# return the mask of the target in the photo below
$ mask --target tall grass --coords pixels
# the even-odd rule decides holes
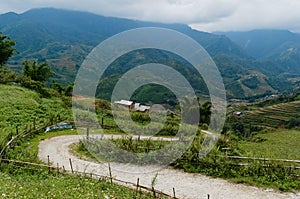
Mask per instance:
[[[23,130],[27,127],[32,126],[34,122],[39,123],[43,122],[44,120],[48,120],[54,117],[61,116],[65,118],[71,118],[71,114],[70,109],[66,108],[64,102],[59,98],[43,98],[37,93],[28,89],[13,85],[6,85],[0,84],[0,141],[5,138],[7,134],[16,133],[16,129],[18,126],[19,131]]]

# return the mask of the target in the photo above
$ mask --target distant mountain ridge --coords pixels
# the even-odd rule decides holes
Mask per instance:
[[[191,29],[189,26],[182,24],[168,24],[148,22],[110,17],[106,17],[90,13],[49,8],[44,8],[40,9],[34,9],[21,14],[9,13],[0,15],[0,31],[8,35],[17,42],[16,47],[19,53],[10,60],[8,66],[20,70],[22,60],[27,59],[36,59],[40,61],[46,61],[51,64],[52,68],[56,72],[55,79],[64,84],[74,81],[76,73],[85,57],[94,47],[107,38],[123,31],[135,28],[148,27],[160,27],[172,29],[185,34],[196,40],[205,48],[215,61],[224,79],[227,93],[230,98],[245,98],[258,95],[264,95],[270,93],[294,88],[297,83],[298,79],[294,77],[292,84],[288,78],[292,74],[286,74],[287,66],[282,67],[283,62],[279,61],[272,61],[274,59],[258,60],[250,53],[247,48],[243,47],[242,42],[232,41],[233,39],[225,33],[222,35],[212,34]],[[188,72],[188,79],[195,79],[192,72]],[[274,79],[274,74],[276,74],[277,79]]]
[[[233,54],[239,56],[246,56],[239,47],[224,36],[214,35],[209,33],[193,30],[188,26],[184,24],[168,24],[149,22],[110,17],[106,17],[85,12],[61,10],[59,9],[43,8],[45,9],[34,9],[19,15],[14,13],[9,13],[0,15],[0,28],[3,32],[12,33],[12,36],[18,38],[19,36],[13,30],[20,27],[15,26],[36,25],[41,25],[39,29],[50,35],[50,34],[57,38],[61,37],[61,40],[68,43],[79,42],[89,42],[94,45],[98,44],[100,41],[123,31],[135,28],[146,27],[158,27],[169,28],[187,34],[194,39],[203,45],[211,55],[215,55],[220,50],[228,54]],[[223,42],[224,46],[220,46],[219,42]],[[21,46],[24,41],[20,41],[20,46]]]
[[[289,72],[294,73],[300,73],[300,34],[291,32],[287,30],[251,30],[253,31],[241,32],[218,32],[217,34],[226,36],[241,47],[241,48],[251,56],[257,59],[262,60],[272,60],[281,65],[282,69]]]

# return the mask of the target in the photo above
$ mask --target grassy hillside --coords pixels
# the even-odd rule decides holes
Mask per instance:
[[[65,174],[58,174],[55,172],[49,174],[47,169],[35,167],[34,168],[28,167],[13,167],[9,165],[0,165],[0,198],[76,198],[131,198],[135,196],[135,191],[118,185],[109,183],[105,181],[95,180],[81,176]],[[8,155],[13,159],[17,159],[22,161],[35,162],[39,162],[37,155],[39,142],[45,139],[61,135],[77,134],[77,131],[67,130],[65,131],[57,131],[39,135],[32,139],[32,138],[25,139],[23,143],[15,148],[14,150],[10,150]],[[138,195],[142,198],[154,198],[149,194],[141,193]]]
[[[34,168],[23,165],[13,166],[0,161],[0,198],[132,198],[136,196],[136,191],[114,184],[109,183],[105,181],[95,180],[81,176],[51,173],[49,174],[47,169],[35,167]],[[0,84],[0,144],[7,134],[16,130],[16,126],[20,126],[20,130],[24,130],[25,125],[32,125],[35,119],[37,124],[44,120],[48,120],[59,115],[66,119],[71,118],[71,109],[67,107],[62,99],[54,97],[50,98],[43,98],[36,92],[14,85],[6,85]],[[64,131],[48,133],[44,133],[25,138],[15,143],[13,148],[10,148],[6,151],[5,158],[10,159],[31,162],[40,162],[37,157],[39,141],[54,136],[69,134],[76,134],[76,131]],[[153,198],[151,194],[143,193],[139,193],[140,198]]]
[[[243,142],[239,143],[240,148],[244,151],[246,156],[255,157],[262,157],[282,159],[300,160],[300,150],[299,145],[300,135],[300,131],[294,130],[281,130],[279,131],[272,131],[271,133],[259,134],[259,139],[263,141],[259,142]]]
[[[8,85],[0,84],[0,123],[0,140],[2,140],[1,137],[5,136],[7,133],[16,131],[16,127],[18,126],[20,130],[24,130],[25,126],[33,125],[34,121],[38,124],[45,120],[48,120],[54,117],[59,116],[63,116],[68,119],[71,115],[70,109],[68,109],[62,99],[54,97],[50,98],[44,98],[34,91],[15,85]]]

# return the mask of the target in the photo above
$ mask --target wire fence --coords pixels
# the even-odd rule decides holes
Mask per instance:
[[[8,163],[16,168],[27,169],[35,171],[41,171],[38,169],[48,169],[49,173],[54,172],[61,173],[59,174],[66,173],[70,173],[66,170],[64,166],[59,168],[59,165],[55,166],[51,166],[49,156],[48,159],[48,164],[43,164],[28,162],[18,160],[4,159],[6,150],[12,147],[17,141],[25,138],[34,134],[37,134],[45,131],[46,128],[61,121],[60,116],[49,119],[51,120],[42,123],[38,125],[34,121],[32,126],[28,127],[26,126],[24,131],[19,132],[19,127],[16,127],[16,133],[11,132],[3,139],[3,143],[0,149],[0,163]],[[162,196],[170,198],[177,198],[175,194],[175,188],[173,188],[173,196],[158,190],[153,187],[144,186],[140,184],[138,178],[136,184],[131,182],[124,181],[116,178],[112,176],[110,165],[109,166],[109,176],[105,176],[93,173],[88,174],[83,172],[73,170],[72,160],[70,160],[71,174],[81,175],[95,179],[96,178],[102,181],[109,181],[112,183],[117,183],[123,186],[133,188],[136,190],[136,195],[143,190],[144,191],[153,193],[154,198],[158,198]]]
[[[27,125],[23,128],[26,130],[20,131],[21,128],[18,126],[16,126],[16,128],[15,132],[9,132],[5,138],[3,138],[2,143],[0,146],[0,159],[5,156],[5,154],[6,150],[10,148],[17,141],[32,135],[35,134],[37,134],[44,131],[47,127],[61,121],[60,117],[59,115],[44,121],[39,124],[36,123],[36,120],[34,120],[32,125]]]
[[[171,195],[156,189],[153,187],[148,187],[140,184],[140,179],[138,178],[136,183],[134,183],[118,179],[114,177],[113,176],[111,170],[110,163],[108,168],[109,170],[109,176],[101,175],[93,173],[88,173],[84,172],[76,171],[73,170],[72,160],[70,158],[70,166],[71,170],[70,171],[66,170],[64,166],[60,167],[57,163],[57,166],[52,166],[48,160],[49,164],[43,164],[27,162],[17,160],[5,159],[1,159],[1,162],[12,164],[14,167],[19,168],[36,171],[41,171],[35,167],[42,169],[48,169],[49,173],[68,174],[74,175],[78,175],[91,178],[92,179],[98,179],[99,181],[103,181],[112,183],[116,183],[122,186],[135,190],[135,195],[138,196],[138,194],[142,192],[142,191],[152,193],[154,198],[158,198],[165,197],[170,198],[179,199],[176,195],[175,188],[173,188],[172,193],[173,191],[173,195]],[[27,167],[30,166],[32,167]]]

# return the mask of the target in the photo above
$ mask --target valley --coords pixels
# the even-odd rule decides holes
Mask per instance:
[[[300,35],[286,30],[257,30],[241,32],[215,32],[211,33],[195,30],[184,24],[159,23],[103,16],[85,12],[48,8],[31,9],[21,14],[10,12],[0,16],[0,198],[202,198],[298,198],[300,194],[300,152],[299,148],[300,134],[300,92],[299,88],[300,76]],[[159,49],[138,49],[121,56],[112,62],[97,84],[95,96],[76,95],[73,91],[77,84],[76,75],[87,56],[99,43],[123,31],[145,27],[154,27],[171,29],[187,35],[203,46],[215,63],[223,79],[226,91],[227,104],[216,104],[209,92],[204,79],[188,61],[174,53]],[[180,73],[192,87],[197,97],[193,98],[188,95],[181,99],[177,99],[176,93],[156,82],[144,85],[135,90],[130,98],[117,100],[131,100],[131,106],[111,102],[112,93],[120,78],[132,69],[147,63],[164,64]],[[221,113],[217,117],[213,117],[223,105],[227,107],[224,126],[217,133],[213,125],[222,123]],[[133,109],[134,104],[143,105],[146,109]],[[122,92],[126,92],[129,85],[124,85]],[[171,74],[165,74],[165,79],[172,78]],[[180,90],[187,90],[179,84]],[[49,128],[54,126],[63,128]]]

